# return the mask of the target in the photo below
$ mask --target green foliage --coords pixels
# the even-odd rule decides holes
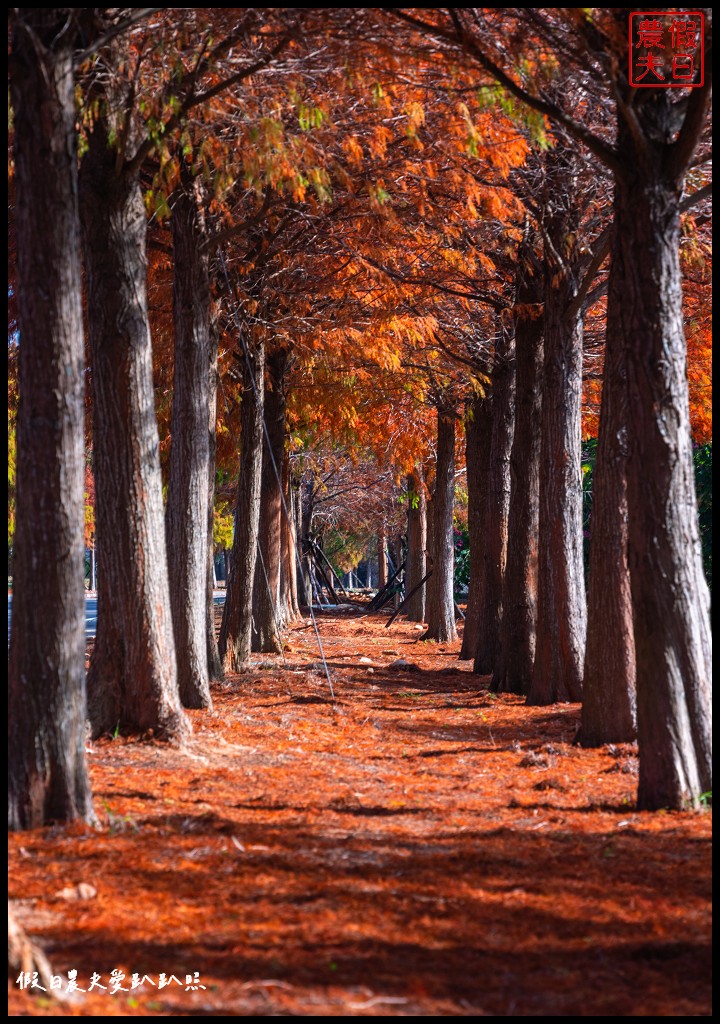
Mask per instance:
[[[144,198],[146,210],[151,217],[156,219],[159,223],[170,219],[171,213],[165,194],[161,191],[150,189],[146,191]]]
[[[384,187],[382,184],[374,185],[370,183],[367,183],[367,191],[373,203],[378,206],[382,206],[386,204],[391,197],[389,192]]]
[[[316,106],[312,107],[304,103],[300,103],[297,112],[299,125],[302,131],[306,132],[316,128],[321,127],[325,119],[324,111]]]
[[[532,141],[542,152],[551,148],[552,144],[547,135],[544,115],[532,110],[504,89],[494,85],[479,87],[477,94],[478,102],[481,110],[491,109],[499,107],[507,117],[517,125],[525,128],[529,134]]]
[[[213,542],[216,549],[227,550],[231,549],[233,540],[233,513],[232,508],[229,502],[222,499],[217,499],[215,504],[213,522]]]
[[[456,592],[461,591],[467,588],[469,584],[470,572],[470,559],[469,536],[468,532],[465,528],[459,531],[456,528],[454,539],[455,554],[454,569],[454,589]]]
[[[332,189],[329,175],[325,169],[320,167],[314,167],[309,170],[309,179],[313,189],[317,197],[320,202],[328,202],[332,201]]]
[[[593,475],[597,453],[597,438],[590,438],[582,443],[581,463],[583,496],[582,500],[583,522],[583,551],[585,582],[586,590],[588,585],[589,577],[590,522],[591,518]]]
[[[695,477],[699,519],[699,525],[702,548],[704,573],[709,587],[712,592],[712,442],[707,444],[695,446],[694,453]]]
[[[402,505],[407,503],[411,509],[416,510],[420,507],[420,497],[419,493],[413,490],[414,491],[407,491],[399,495],[397,499],[398,503]]]
[[[323,551],[339,576],[350,571],[354,571],[363,559],[372,555],[372,535],[369,531],[346,532],[339,529],[330,529],[324,536]]]
[[[109,827],[109,834],[112,836],[130,831],[139,832],[139,827],[133,817],[129,815],[120,815],[113,812],[106,800],[101,800],[106,813]]]

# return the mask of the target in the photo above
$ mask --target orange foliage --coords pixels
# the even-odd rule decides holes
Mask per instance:
[[[684,221],[681,248],[681,263],[683,270],[683,309],[687,342],[687,366],[689,389],[691,423],[694,441],[700,445],[712,441],[712,281],[711,219],[709,215],[697,217],[689,216]]]

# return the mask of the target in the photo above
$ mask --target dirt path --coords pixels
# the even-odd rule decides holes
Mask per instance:
[[[580,707],[525,708],[520,698],[492,696],[456,657],[458,646],[418,643],[418,630],[402,621],[385,631],[386,617],[322,617],[322,630],[337,700],[332,704],[310,627],[293,630],[284,658],[267,658],[216,691],[214,713],[191,712],[195,734],[186,752],[122,739],[95,744],[89,762],[102,831],[54,828],[10,837],[10,894],[30,932],[43,943],[58,975],[76,969],[78,986],[87,989],[94,971],[107,986],[111,969],[130,975],[175,975],[181,983],[116,992],[92,991],[63,1006],[10,985],[10,1015],[277,1015],[284,1016],[633,1015],[688,1016],[711,1014],[710,928],[711,813],[635,813],[637,758],[632,747],[584,751],[572,745]],[[205,988],[186,991],[185,977],[196,972]],[[390,668],[400,658],[418,667]]]

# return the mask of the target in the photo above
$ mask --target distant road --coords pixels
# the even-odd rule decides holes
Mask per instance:
[[[86,639],[94,638],[96,634],[97,624],[97,596],[86,593],[85,602],[85,631]],[[214,603],[221,606],[225,601],[225,591],[214,591]],[[10,638],[10,628],[12,604],[12,595],[8,594],[8,643]]]

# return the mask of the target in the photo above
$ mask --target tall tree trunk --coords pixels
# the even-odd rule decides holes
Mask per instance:
[[[267,382],[265,393],[264,413],[267,432],[263,445],[260,506],[259,563],[255,575],[253,598],[253,629],[252,650],[266,653],[279,653],[283,647],[279,631],[285,623],[279,621],[279,592],[282,498],[280,473],[283,465],[286,422],[285,374],[288,362],[288,352],[281,349],[267,358]]]
[[[299,618],[299,609],[297,591],[296,539],[294,503],[294,489],[292,485],[289,450],[285,449],[283,455],[282,478],[284,506],[281,512],[281,554],[280,577],[280,596],[279,603],[281,620],[287,623]]]
[[[214,548],[214,524],[216,445],[216,427],[218,372],[218,326],[216,317],[211,316],[208,412],[208,453],[207,526],[207,570],[205,610],[208,673],[210,681],[222,681],[224,674],[215,627],[214,589],[215,585]]]
[[[293,479],[292,483],[294,527],[294,539],[296,555],[296,580],[298,595],[298,605],[308,606],[312,604],[312,595],[306,575],[304,559],[300,556],[300,562],[298,566],[298,557],[303,549],[303,521],[302,498],[302,485],[300,480]]]
[[[384,525],[378,535],[377,542],[378,566],[378,589],[382,589],[387,583],[388,575],[387,546],[387,537]]]
[[[608,303],[608,322],[620,324],[627,375],[629,559],[636,658],[638,739],[640,759],[638,806],[643,809],[697,805],[702,794],[712,789],[710,600],[703,572],[693,468],[679,254],[680,198],[685,169],[692,153],[692,131],[699,133],[705,101],[701,90],[693,90],[686,127],[677,143],[664,143],[659,160],[655,136],[659,117],[673,118],[673,108],[667,96],[658,97],[654,111],[639,115],[646,135],[641,146],[621,120],[617,143],[624,167],[616,179],[615,224]]]
[[[314,476],[309,472],[299,488],[299,508],[301,529],[300,534],[300,541],[302,554],[303,582],[307,600],[309,605],[313,603],[316,593],[313,574],[309,541],[311,535],[314,498]]]
[[[603,375],[603,387],[596,463],[592,480],[592,497],[588,600],[588,624],[583,683],[583,699],[580,740],[587,747],[634,740],[636,734],[635,652],[629,567],[627,558],[628,520],[626,477],[628,408],[626,370],[623,349],[623,307],[624,296],[617,296],[618,281],[616,274],[611,282],[612,292],[608,299],[606,342]]]
[[[455,453],[455,415],[453,410],[438,408],[438,435],[435,488],[433,498],[433,521],[432,536],[433,574],[428,603],[428,628],[423,637],[441,642],[454,641],[457,637],[454,606],[454,555],[453,532]]]
[[[231,556],[230,553],[227,549],[223,549],[222,553],[223,557],[223,561],[225,577],[226,591],[229,585]]]
[[[465,420],[466,434],[466,455],[468,502],[468,523],[470,562],[470,576],[462,646],[459,658],[463,660],[474,659],[478,643],[480,612],[484,602],[486,526],[489,501],[489,474],[492,433],[492,397],[474,394],[467,403]]]
[[[559,142],[548,168],[545,280],[544,350],[541,442],[537,636],[534,669],[527,700],[532,705],[581,700],[586,623],[583,552],[581,444],[582,352],[583,333],[581,311],[572,312],[578,289],[577,270],[578,260],[577,236],[580,214],[576,198],[579,162],[570,144]]]
[[[85,626],[84,587],[84,364],[74,91],[72,63],[74,39],[65,31],[72,9],[13,9],[12,25],[11,92],[15,123],[14,151],[17,197],[16,210],[20,344],[17,453],[16,529],[14,542],[13,595],[8,686],[9,826],[13,829],[37,828],[55,821],[94,820],[85,756],[86,708],[84,658]],[[36,566],[42,571],[42,601],[38,600]]]
[[[398,570],[406,561],[404,533],[400,533],[395,536],[393,544],[393,553]],[[405,569],[403,569],[400,575],[403,586],[403,592],[408,593],[405,589]],[[400,590],[396,594],[396,599],[395,606],[397,607],[400,602]]]
[[[210,287],[208,254],[202,243],[205,235],[203,219],[189,172],[183,162],[181,186],[175,194],[172,217],[174,272],[173,301],[174,327],[174,383],[172,404],[170,465],[166,515],[169,583],[177,662],[178,687],[183,705],[192,708],[206,708],[211,706],[207,657],[207,524],[209,461],[208,415],[210,359]]]
[[[499,336],[494,357],[492,379],[493,398],[492,405],[492,429],[484,549],[484,583],[478,617],[477,643],[473,671],[479,674],[489,674],[495,670],[500,654],[500,632],[502,617],[502,593],[508,542],[508,519],[510,499],[510,459],[514,429],[515,407],[515,352],[514,335],[502,324],[498,326]]]
[[[265,356],[264,346],[260,341],[248,353],[248,360],[242,360],[243,390],[241,413],[241,450],[231,563],[219,641],[219,650],[225,672],[238,672],[247,662],[251,651],[253,586],[256,569],[260,510],[260,486],[264,440],[263,435],[264,374]]]
[[[510,501],[508,519],[508,546],[503,588],[500,656],[492,680],[492,691],[527,695],[530,686],[535,655],[538,551],[540,431],[541,417],[541,382],[543,347],[542,308],[535,278],[518,291],[521,304],[515,308],[515,327],[517,372],[515,429],[510,464]]]
[[[421,470],[419,466],[415,471],[407,476],[408,508],[408,551],[405,575],[405,593],[407,598],[415,587],[420,585],[418,590],[409,598],[405,611],[407,621],[424,622],[426,605],[426,584],[419,585],[426,574],[427,516],[425,488]]]
[[[108,124],[100,117],[93,130],[79,171],[88,319],[92,364],[94,461],[96,489],[96,527],[103,561],[98,590],[98,632],[88,677],[88,707],[94,737],[117,728],[125,732],[153,731],[156,736],[179,737],[189,730],[179,699],[166,558],[158,432],[154,403],[151,344],[146,297],[146,221],[144,205],[137,176],[116,170],[117,153],[108,140]]]
[[[399,571],[405,560],[403,556],[403,534],[398,534],[392,540],[391,545],[392,555],[391,557],[395,567],[394,571]],[[393,607],[397,609],[401,601],[401,585],[404,595],[408,592],[406,588],[406,570],[404,569],[399,574],[396,581],[396,588],[393,598]],[[371,586],[370,576],[372,563],[368,560],[368,585]]]

